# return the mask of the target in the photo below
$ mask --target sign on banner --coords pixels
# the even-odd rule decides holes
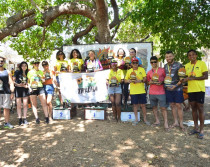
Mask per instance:
[[[85,109],[85,119],[93,119],[104,120],[105,118],[105,110],[95,110]]]
[[[130,122],[135,121],[135,117],[134,112],[121,112],[121,121],[126,122]],[[140,121],[140,112],[137,113],[138,117],[138,121]]]
[[[108,92],[106,82],[107,77],[109,73],[109,70],[103,70],[105,71],[101,71],[90,73],[61,73],[59,76],[60,82],[61,94],[64,102],[65,101],[69,101],[72,103],[94,103],[104,101],[108,99]]]

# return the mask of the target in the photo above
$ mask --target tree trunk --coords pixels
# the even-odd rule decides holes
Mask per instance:
[[[98,39],[97,39],[99,43],[111,43],[110,29],[109,25],[108,12],[108,6],[106,2],[106,0],[96,0],[96,26],[98,29]]]

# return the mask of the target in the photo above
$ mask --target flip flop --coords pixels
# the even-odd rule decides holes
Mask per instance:
[[[179,127],[179,125],[173,125],[175,124],[171,125],[170,126],[171,129],[177,127]]]
[[[194,129],[190,131],[189,135],[191,135],[198,134],[200,132],[198,131],[197,131]]]
[[[199,139],[203,139],[204,138],[204,134],[200,133],[199,133],[197,137]]]
[[[153,127],[158,126],[160,126],[160,123],[157,124],[153,123],[152,125]]]
[[[169,132],[170,130],[170,128],[164,128],[165,132]]]

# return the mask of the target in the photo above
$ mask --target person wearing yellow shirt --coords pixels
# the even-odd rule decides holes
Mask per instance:
[[[58,86],[59,87],[60,87],[59,74],[63,72],[68,72],[69,70],[69,68],[68,61],[63,59],[67,58],[66,57],[64,53],[62,52],[64,51],[58,51],[56,54],[56,59],[57,59],[56,63],[54,67],[55,75],[56,75],[56,79]],[[63,105],[63,102],[61,97],[61,93],[59,90],[59,97],[61,105]]]
[[[204,125],[204,108],[205,90],[205,82],[204,80],[208,79],[208,70],[206,65],[204,61],[198,60],[197,59],[197,52],[194,50],[189,50],[187,53],[188,58],[190,61],[190,62],[186,64],[185,68],[186,70],[186,75],[189,76],[182,81],[188,81],[188,91],[189,99],[192,110],[192,115],[194,123],[194,129],[188,134],[192,135],[195,134],[199,135],[196,137],[199,139],[203,139],[204,135],[204,129],[203,131]],[[198,118],[200,121],[200,129],[199,131],[198,124]]]
[[[145,124],[150,125],[146,118],[146,93],[144,83],[146,83],[146,73],[143,67],[138,67],[138,60],[137,58],[133,58],[131,61],[132,68],[129,70],[127,72],[125,79],[125,83],[130,83],[130,88],[131,102],[133,105],[133,109],[135,116],[135,121],[131,124],[134,125],[134,126],[138,124],[138,119],[137,110],[140,103],[141,108],[143,112],[144,122]]]
[[[120,83],[122,83],[124,79],[124,75],[122,70],[117,68],[117,60],[113,59],[112,59],[111,63],[111,67],[109,75],[107,80],[108,84],[108,92],[109,96],[112,106],[113,115],[114,117],[114,121],[120,122],[121,120],[121,99],[122,91]]]
[[[73,49],[70,54],[70,63],[69,61],[70,68],[70,72],[75,72],[73,73],[77,72],[81,72],[84,62],[82,59],[81,54],[78,49]]]

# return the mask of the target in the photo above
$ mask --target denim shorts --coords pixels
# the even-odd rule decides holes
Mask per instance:
[[[151,107],[153,107],[158,106],[158,102],[160,107],[167,107],[166,102],[166,95],[164,94],[160,94],[162,95],[149,95],[150,103]]]
[[[50,85],[43,85],[44,87],[45,93],[46,95],[50,94],[53,95],[54,93],[54,89],[53,84],[48,84]]]
[[[111,94],[122,94],[122,91],[121,86],[116,86],[118,87],[108,87],[108,92],[109,96]]]
[[[131,97],[131,103],[134,104],[146,104],[147,102],[146,98],[146,94],[133,94],[135,95],[130,95]]]
[[[167,103],[183,103],[184,102],[183,91],[170,91],[166,90],[166,99]]]

